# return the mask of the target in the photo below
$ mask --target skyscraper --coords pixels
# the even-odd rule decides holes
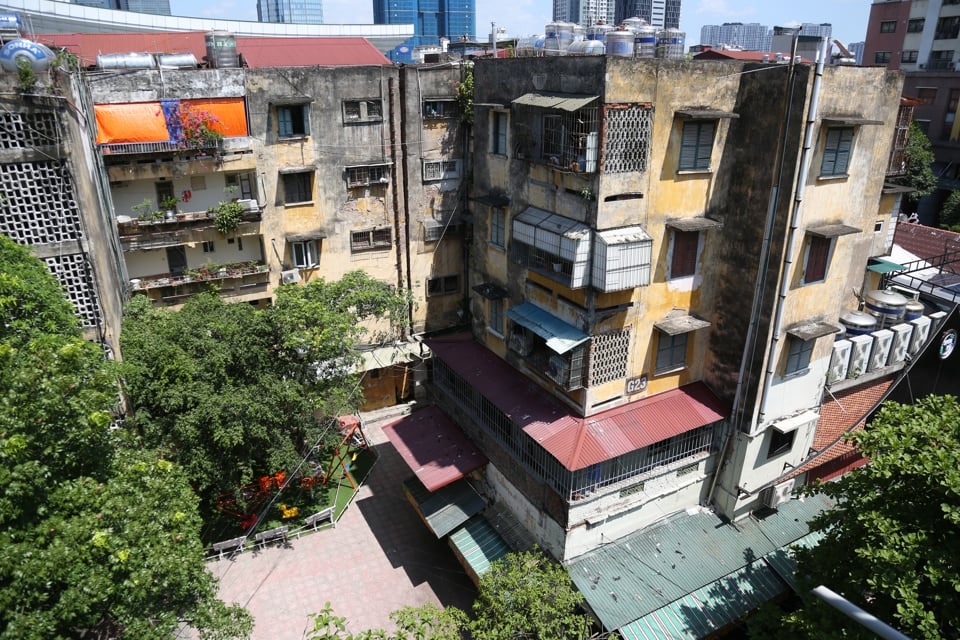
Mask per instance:
[[[169,0],[72,0],[74,4],[78,4],[86,6],[158,15],[171,15],[171,12]]]
[[[475,0],[373,0],[374,24],[414,24],[414,37],[389,54],[395,62],[408,62],[412,60],[412,49],[417,46],[428,45],[438,45],[441,39],[458,40],[475,38],[475,27],[476,15]]]
[[[553,14],[552,19],[556,21],[573,22],[586,27],[602,21],[612,25],[615,21],[615,0],[555,0],[553,6]]]
[[[257,0],[258,21],[262,22],[309,24],[323,24],[323,7],[322,0]]]
[[[660,28],[679,28],[681,5],[681,0],[624,0],[616,3],[615,21],[619,23],[630,17],[638,17],[643,19],[653,26]]]

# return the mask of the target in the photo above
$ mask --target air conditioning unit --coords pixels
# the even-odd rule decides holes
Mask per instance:
[[[761,503],[766,507],[771,508],[775,508],[789,500],[794,489],[796,481],[794,478],[765,489],[761,495]]]
[[[869,334],[873,337],[873,342],[870,359],[869,357],[867,370],[872,371],[886,366],[895,333],[887,329],[880,329]]]
[[[236,202],[238,202],[242,208],[244,212],[256,212],[260,210],[257,200],[253,199],[240,199]]]
[[[281,271],[281,284],[290,284],[299,283],[301,279],[300,273],[298,269],[293,269],[289,270]]]
[[[857,335],[849,338],[851,345],[851,351],[850,360],[847,373],[847,378],[856,378],[866,373],[872,347],[873,343],[873,338],[869,335]]]
[[[934,333],[939,330],[942,326],[947,316],[947,313],[943,311],[939,311],[928,314],[931,321],[931,325],[929,333]]]
[[[894,334],[887,365],[899,364],[905,361],[907,355],[913,328],[912,324],[900,323],[889,328]]]
[[[532,335],[524,331],[515,331],[510,335],[509,348],[520,355],[526,357],[532,352],[533,340]]]
[[[929,334],[931,322],[930,318],[926,316],[920,316],[922,317],[911,320],[909,324],[913,325],[914,329],[911,338],[909,349],[910,356],[918,354],[926,343]]]
[[[849,340],[843,339],[834,342],[827,380],[828,385],[846,378],[849,364],[852,345]]]

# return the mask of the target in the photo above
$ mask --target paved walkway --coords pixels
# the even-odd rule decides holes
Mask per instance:
[[[245,606],[255,618],[254,640],[300,640],[311,624],[308,615],[320,610],[328,600],[335,614],[346,618],[349,632],[378,628],[393,629],[388,613],[407,605],[419,606],[427,602],[469,610],[476,591],[446,543],[433,537],[402,493],[401,481],[412,474],[377,424],[365,424],[365,433],[380,457],[364,485],[334,529],[325,529],[291,541],[287,547],[274,545],[262,551],[242,553],[231,560],[211,561],[208,568],[220,579],[220,598]]]

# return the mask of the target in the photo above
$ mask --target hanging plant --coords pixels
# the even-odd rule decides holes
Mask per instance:
[[[243,208],[240,203],[232,201],[222,201],[207,211],[214,215],[214,222],[218,231],[225,235],[233,233],[238,229],[239,225],[242,220]]]

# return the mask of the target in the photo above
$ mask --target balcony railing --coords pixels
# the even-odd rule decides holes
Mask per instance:
[[[132,293],[147,294],[156,305],[174,305],[183,303],[187,298],[209,289],[210,284],[216,285],[220,296],[229,297],[267,291],[269,284],[269,267],[262,262],[248,262],[214,266],[205,266],[188,271],[180,275],[160,274],[131,279],[130,286]]]
[[[162,217],[139,220],[118,221],[118,230],[123,250],[138,250],[153,249],[182,244],[190,239],[186,237],[191,233],[215,228],[214,214],[204,211],[200,212],[177,213],[171,218]],[[251,208],[243,213],[241,224],[261,221],[261,212],[253,200]],[[239,232],[244,235],[245,228],[241,226]]]
[[[186,148],[175,142],[164,141],[159,142],[116,143],[98,145],[103,155],[123,155],[140,154],[163,153],[194,154],[206,152],[215,153],[223,150],[222,141],[212,141],[196,146]]]

